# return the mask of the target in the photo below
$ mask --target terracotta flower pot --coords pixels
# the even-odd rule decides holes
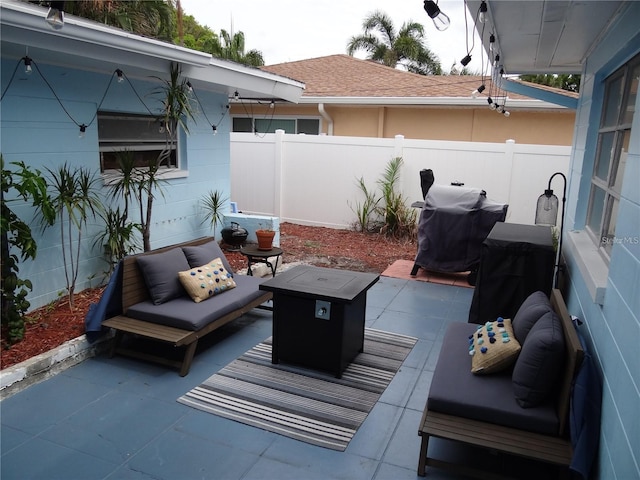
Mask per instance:
[[[258,250],[272,250],[272,245],[273,239],[275,235],[275,231],[271,230],[265,230],[261,229],[256,231],[256,235],[258,242]]]

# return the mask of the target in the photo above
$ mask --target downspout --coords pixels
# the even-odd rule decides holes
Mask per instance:
[[[327,123],[327,135],[332,136],[333,134],[333,121],[329,114],[325,111],[323,103],[319,103],[318,106],[318,110],[321,115],[323,118]]]

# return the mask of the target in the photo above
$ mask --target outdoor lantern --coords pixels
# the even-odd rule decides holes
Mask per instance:
[[[558,280],[558,275],[560,268],[560,261],[562,249],[562,245],[566,196],[566,176],[560,172],[556,172],[550,177],[547,188],[542,195],[538,198],[535,219],[535,224],[543,226],[556,226],[558,209],[559,202],[557,196],[555,196],[551,187],[552,180],[556,175],[560,175],[564,180],[562,203],[561,222],[558,229],[559,235],[559,239],[554,270],[553,288],[556,288]]]
[[[551,189],[546,189],[542,195],[538,198],[536,210],[535,223],[536,225],[555,226],[557,221],[558,205],[559,202],[557,197]]]

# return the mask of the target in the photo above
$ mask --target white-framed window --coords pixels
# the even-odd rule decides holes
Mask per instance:
[[[636,57],[616,71],[605,80],[605,94],[598,136],[596,155],[593,169],[586,222],[586,229],[607,261],[610,256],[612,247],[615,242],[615,232],[622,185],[631,135],[631,130],[640,76],[640,55]]]
[[[233,128],[233,132],[273,133],[279,129],[283,130],[287,133],[292,134],[300,134],[319,135],[320,131],[320,118],[293,118],[287,117],[257,118],[234,116],[232,120]]]
[[[167,138],[162,125],[158,118],[148,115],[141,115],[124,113],[98,112],[98,131],[101,174],[109,171],[118,170],[117,152],[126,150],[133,153],[136,166],[142,168],[158,160],[161,152],[167,148],[171,148],[169,153],[162,163],[162,168],[174,169],[179,167],[178,144],[182,135],[178,135],[177,141],[172,145],[167,143]]]

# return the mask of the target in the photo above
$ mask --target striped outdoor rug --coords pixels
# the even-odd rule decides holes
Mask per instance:
[[[259,344],[212,376],[203,383],[178,399],[180,403],[230,419],[326,448],[344,451],[357,430],[391,381],[416,342],[416,338],[365,328],[364,352],[358,355],[338,379],[331,374],[280,363],[275,365],[271,363],[271,337]]]

